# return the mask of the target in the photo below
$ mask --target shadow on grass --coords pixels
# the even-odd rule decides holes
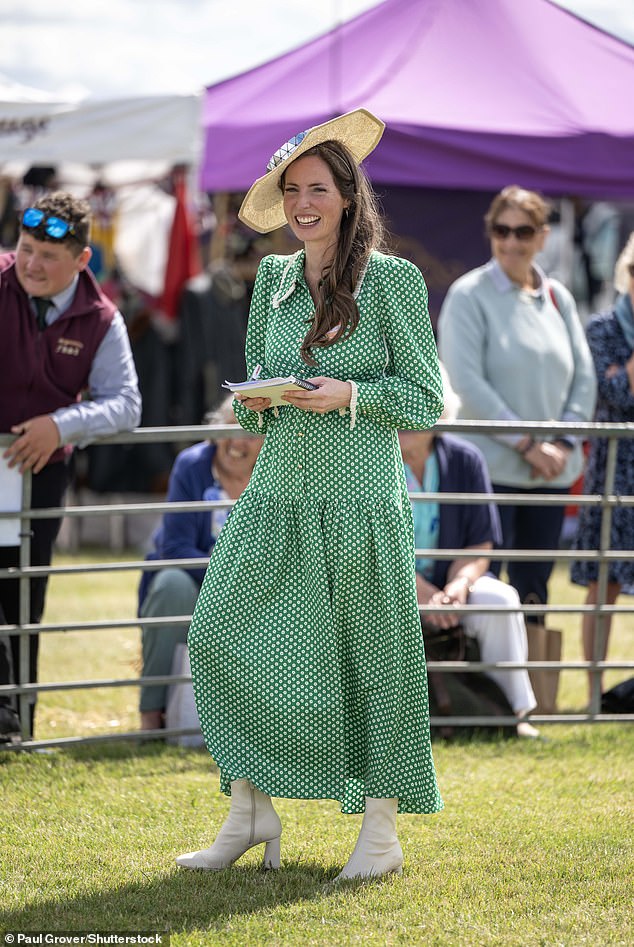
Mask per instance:
[[[40,930],[79,932],[88,930],[99,931],[191,932],[197,930],[222,930],[232,919],[262,913],[268,915],[273,910],[296,902],[335,896],[343,889],[330,884],[336,872],[324,870],[322,865],[306,862],[285,865],[277,872],[266,872],[258,867],[235,867],[219,872],[190,871],[178,870],[114,888],[66,897],[63,904],[60,900],[42,900],[16,911],[0,912],[0,930],[17,932]]]
[[[9,750],[0,745],[0,765],[5,765],[21,758],[37,756],[50,759],[65,759],[81,762],[98,762],[156,758],[160,760],[166,758],[189,760],[192,764],[206,765],[217,770],[205,748],[185,748],[167,744],[162,740],[145,740],[135,741],[127,739],[122,739],[99,743],[79,744],[46,748],[42,750]]]
[[[183,932],[204,931],[221,932],[238,918],[267,917],[273,912],[297,903],[329,899],[350,887],[339,888],[330,884],[342,866],[309,859],[283,858],[281,870],[267,873],[255,862],[255,851],[234,867],[221,872],[189,871],[177,868],[170,853],[168,866],[153,852],[147,858],[135,849],[117,851],[111,861],[107,843],[91,852],[78,852],[79,862],[74,869],[63,841],[59,848],[42,848],[42,859],[46,860],[46,886],[37,891],[38,867],[31,862],[15,868],[16,883],[23,874],[29,886],[29,904],[0,912],[0,931],[107,931]],[[150,770],[197,770],[211,776],[216,769],[207,752],[150,743],[118,743],[69,747],[44,757],[9,753],[0,763],[16,764],[17,778],[26,779],[32,764],[36,772],[44,762],[48,779],[64,778],[68,762],[89,765],[88,778],[93,778],[92,763],[112,764],[119,780],[126,778],[121,763],[142,764],[144,780],[151,777]],[[115,805],[113,828],[122,823]],[[116,845],[116,827],[111,842]],[[108,810],[108,801],[104,799],[104,810]]]
[[[193,764],[205,766],[217,772],[217,769],[205,747],[190,748],[168,744],[162,739],[157,740],[126,740],[79,745],[57,749],[56,752],[62,753],[70,759],[82,762],[103,762],[109,760],[115,761],[140,758],[147,759],[172,760],[177,759],[188,760]]]

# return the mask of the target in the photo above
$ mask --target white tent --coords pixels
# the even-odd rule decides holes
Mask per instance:
[[[18,180],[34,165],[55,166],[58,185],[82,196],[90,191],[96,181],[117,189],[116,204],[117,229],[115,247],[120,266],[135,286],[153,295],[159,295],[163,286],[169,236],[175,209],[175,198],[153,183],[161,180],[175,164],[190,165],[193,179],[196,175],[201,148],[201,94],[180,94],[101,100],[61,101],[45,92],[16,84],[0,75],[0,177]]]
[[[105,100],[89,99],[66,103],[46,93],[15,84],[0,75],[0,171],[16,173],[33,165],[77,166],[82,165],[100,169],[108,184],[118,184],[138,178],[152,177],[162,167],[178,164],[197,165],[200,152],[201,124],[200,115],[202,98],[200,93],[134,97]],[[77,175],[81,181],[82,175],[78,168]],[[68,173],[59,176],[67,180]]]

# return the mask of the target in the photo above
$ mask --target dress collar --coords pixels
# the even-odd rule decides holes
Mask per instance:
[[[301,249],[288,258],[277,289],[273,295],[273,308],[279,308],[280,304],[291,296],[299,283],[307,285],[304,277],[305,255],[305,250]],[[361,291],[366,274],[370,266],[375,251],[371,251],[366,265],[362,271],[358,282],[352,296],[356,299]]]

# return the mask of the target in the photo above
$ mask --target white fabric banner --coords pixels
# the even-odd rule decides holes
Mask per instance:
[[[125,160],[198,164],[201,144],[201,95],[161,95],[108,100],[86,100],[76,103],[53,101],[47,95],[34,92],[32,100],[23,92],[11,97],[14,87],[0,83],[0,162],[23,162],[28,166],[35,164],[54,165],[60,162],[75,162],[96,165]]]

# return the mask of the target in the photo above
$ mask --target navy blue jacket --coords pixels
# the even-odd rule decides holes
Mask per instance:
[[[443,434],[435,436],[434,447],[439,467],[439,493],[492,493],[491,483],[483,455],[476,446],[458,437]],[[443,549],[459,549],[489,541],[495,546],[501,546],[502,536],[498,512],[495,502],[485,504],[439,504],[440,526],[438,548]],[[440,589],[447,584],[447,573],[451,562],[436,560],[432,583]]]
[[[164,513],[161,524],[152,536],[153,548],[146,558],[150,560],[208,557],[214,542],[211,529],[211,511]],[[180,452],[176,458],[169,479],[167,500],[171,502],[202,500],[207,489],[216,484],[211,469],[216,446],[205,441],[196,444]],[[139,589],[139,610],[142,605],[155,571],[142,573]],[[200,587],[205,574],[205,567],[186,570]]]

